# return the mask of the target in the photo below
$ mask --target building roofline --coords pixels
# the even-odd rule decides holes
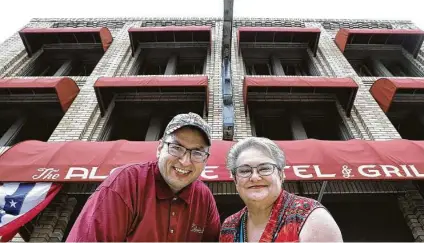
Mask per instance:
[[[115,17],[117,18],[110,17],[105,18],[34,18],[29,21],[32,22],[68,22],[72,21],[76,22],[81,21],[122,21],[126,22],[139,21],[179,21],[183,20],[188,21],[206,21],[204,20],[213,21],[223,21],[223,17],[144,17]],[[258,18],[238,17],[234,17],[233,21],[292,21],[315,22],[362,22],[381,23],[404,24],[415,24],[410,20],[386,20],[382,19],[377,20],[373,19],[327,19],[319,18],[315,19],[309,18]]]

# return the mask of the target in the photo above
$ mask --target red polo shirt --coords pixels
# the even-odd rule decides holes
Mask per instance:
[[[157,162],[150,162],[145,164],[133,164],[118,169],[101,184],[88,200],[76,221],[67,239],[68,242],[82,241],[87,242],[112,241],[118,242],[129,241],[169,242],[174,241],[219,241],[220,219],[214,198],[208,187],[198,179],[175,195],[160,174]]]

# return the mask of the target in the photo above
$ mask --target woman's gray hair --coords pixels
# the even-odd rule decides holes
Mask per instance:
[[[259,137],[251,137],[240,140],[232,146],[227,156],[226,166],[228,170],[230,170],[233,175],[235,170],[237,166],[236,162],[241,153],[246,150],[250,148],[254,148],[259,150],[267,155],[276,162],[277,167],[281,170],[285,167],[285,156],[284,152],[280,148],[280,147],[271,140],[267,138]]]

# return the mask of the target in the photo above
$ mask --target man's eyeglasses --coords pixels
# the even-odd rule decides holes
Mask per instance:
[[[245,178],[250,177],[253,173],[253,169],[256,169],[258,174],[261,176],[267,176],[272,174],[277,166],[276,164],[272,163],[262,163],[255,167],[254,167],[247,165],[243,165],[236,167],[233,173],[237,176]]]
[[[187,153],[185,152],[190,152],[190,159],[192,162],[199,163],[205,163],[207,158],[209,157],[209,153],[205,151],[202,151],[194,149],[188,149],[180,145],[173,143],[167,142],[163,142],[167,145],[169,154],[179,158],[181,158]]]

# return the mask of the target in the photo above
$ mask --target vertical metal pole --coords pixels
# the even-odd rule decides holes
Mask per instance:
[[[326,188],[328,181],[324,181],[321,187],[318,197],[317,201],[320,202],[321,202],[322,198]]]

